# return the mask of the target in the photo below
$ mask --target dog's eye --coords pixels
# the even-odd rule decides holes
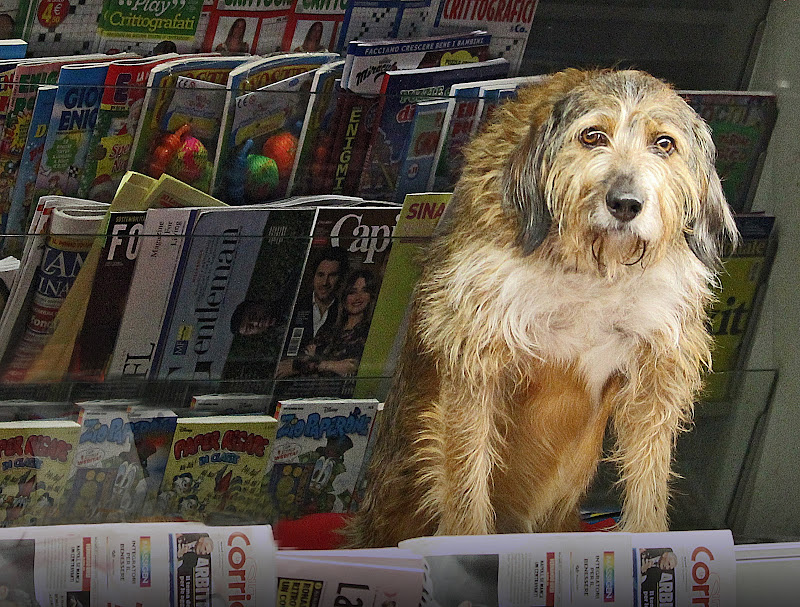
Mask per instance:
[[[669,155],[675,151],[675,142],[673,138],[665,135],[663,135],[656,138],[655,145],[659,152]]]
[[[608,144],[608,136],[601,130],[594,127],[584,129],[580,134],[580,139],[581,143],[589,147],[593,147],[604,146]]]

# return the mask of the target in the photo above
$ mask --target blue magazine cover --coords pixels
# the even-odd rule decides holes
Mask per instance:
[[[407,193],[419,193],[425,191],[430,176],[433,172],[434,160],[438,144],[443,135],[443,127],[449,101],[442,99],[420,102],[417,106],[413,121],[413,125],[408,152],[398,174],[398,184],[396,188],[394,200],[398,202],[403,202]]]
[[[76,194],[80,181],[81,172],[85,166],[89,143],[96,121],[103,93],[108,64],[103,63],[65,65],[60,69],[56,94],[34,190],[34,201],[43,194],[72,196]]]
[[[380,200],[394,200],[400,167],[407,154],[416,105],[420,101],[446,98],[450,93],[451,86],[457,83],[503,78],[507,76],[509,65],[505,59],[497,59],[484,62],[410,70],[389,71],[384,75],[380,105],[364,165],[358,194],[365,198]]]

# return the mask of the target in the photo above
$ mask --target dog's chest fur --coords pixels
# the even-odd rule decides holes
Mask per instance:
[[[646,268],[635,267],[614,279],[562,270],[540,260],[507,256],[507,252],[497,251],[487,256],[484,249],[484,256],[459,263],[463,271],[450,275],[459,277],[450,292],[457,293],[458,304],[477,311],[470,321],[474,332],[497,331],[511,351],[524,352],[550,365],[571,366],[580,373],[593,400],[597,401],[605,384],[612,375],[637,366],[638,348],[645,342],[677,343],[688,308],[688,299],[705,283],[704,268],[691,257],[683,255],[669,256]],[[470,303],[464,289],[473,293],[478,300]],[[494,305],[485,305],[487,298],[491,298]]]

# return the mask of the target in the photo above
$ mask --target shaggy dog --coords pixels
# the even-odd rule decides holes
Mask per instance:
[[[610,427],[623,498],[621,530],[666,531],[672,452],[677,434],[689,425],[704,368],[710,365],[710,340],[704,321],[722,245],[738,236],[714,166],[715,152],[709,128],[669,85],[640,71],[566,71],[519,92],[518,99],[497,109],[491,124],[467,147],[462,175],[438,233],[425,255],[406,340],[372,460],[370,488],[349,529],[351,546],[389,546],[411,536],[522,532],[556,532],[578,529],[580,503],[603,455],[603,436]]]

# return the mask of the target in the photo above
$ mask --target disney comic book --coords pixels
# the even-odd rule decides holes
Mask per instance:
[[[378,407],[378,401],[373,399],[309,399],[288,399],[280,402],[276,411],[278,426],[275,443],[265,477],[265,491],[271,501],[274,520],[297,518],[315,513],[348,511],[365,454],[370,433]]]
[[[65,495],[68,485],[68,476],[78,440],[79,425],[72,420],[13,421],[0,423],[0,527],[7,527],[51,524],[61,521],[60,516],[65,506]]]
[[[275,438],[277,419],[267,415],[215,416],[178,419],[157,505],[157,512],[184,520],[201,520],[211,524],[217,521],[248,523],[266,519],[265,497],[260,490]]]

